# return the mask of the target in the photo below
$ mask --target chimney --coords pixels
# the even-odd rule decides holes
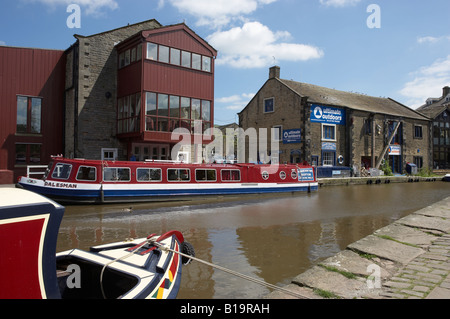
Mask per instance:
[[[447,86],[443,88],[443,98],[445,98],[449,93],[450,95],[450,87],[448,86]]]
[[[279,80],[280,76],[280,67],[278,66],[273,66],[275,67],[271,67],[269,73],[269,79],[278,78]]]

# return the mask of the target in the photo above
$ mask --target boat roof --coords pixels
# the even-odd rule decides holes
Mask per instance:
[[[26,190],[18,188],[12,188],[6,187],[8,188],[0,188],[0,208],[6,207],[17,206],[31,205],[42,204],[51,204],[58,208],[62,207],[62,206],[51,200],[43,196],[33,192]]]

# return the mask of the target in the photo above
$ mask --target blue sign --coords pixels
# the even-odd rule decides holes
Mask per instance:
[[[303,169],[298,169],[298,180],[302,182],[313,182],[314,180],[314,173],[313,168],[307,168]]]
[[[290,130],[284,130],[283,133],[283,144],[290,144],[297,143],[301,143],[301,129],[294,129]]]
[[[346,125],[346,111],[343,109],[334,108],[320,105],[312,104],[311,107],[311,117],[310,115],[311,122],[331,124],[342,125]]]

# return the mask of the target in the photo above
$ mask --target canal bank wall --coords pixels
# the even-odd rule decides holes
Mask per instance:
[[[348,299],[450,299],[450,196],[440,202],[433,204],[399,220],[350,245],[344,250],[322,262],[296,277],[284,288],[290,290],[305,299],[321,299],[325,298]],[[294,297],[279,291],[275,291],[265,297],[267,299],[290,299]]]
[[[443,177],[430,177],[408,176],[381,176],[377,177],[365,177],[331,178],[322,178],[318,179],[319,187],[334,186],[357,185],[365,185],[363,184],[372,185],[380,184],[401,183],[427,182],[441,181]]]

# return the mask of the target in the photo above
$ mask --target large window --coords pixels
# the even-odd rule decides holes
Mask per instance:
[[[17,114],[16,129],[17,133],[40,134],[41,132],[42,103],[42,99],[35,97],[17,96]]]
[[[323,124],[322,127],[322,140],[327,141],[336,141],[336,125],[331,125]]]
[[[173,95],[161,94],[150,92],[146,92],[146,104],[145,108],[146,120],[146,131],[150,131],[171,132],[177,128],[182,127],[194,132],[194,121],[201,121],[203,131],[211,126],[212,111],[211,108],[211,101],[181,97]]]
[[[36,165],[41,163],[41,144],[22,144],[18,143],[20,144],[16,144],[16,159],[15,164],[18,165],[26,165],[30,164],[32,165]]]
[[[118,134],[138,132],[140,131],[140,123],[141,101],[141,97],[140,93],[135,94],[118,99]]]
[[[181,50],[177,48],[174,48],[149,42],[147,45],[147,59],[184,67],[207,72],[212,72],[212,58],[208,56],[201,55],[199,54]],[[125,64],[125,54],[123,58]]]
[[[322,165],[325,166],[334,166],[335,164],[335,159],[336,153],[333,151],[323,151],[322,156]]]

